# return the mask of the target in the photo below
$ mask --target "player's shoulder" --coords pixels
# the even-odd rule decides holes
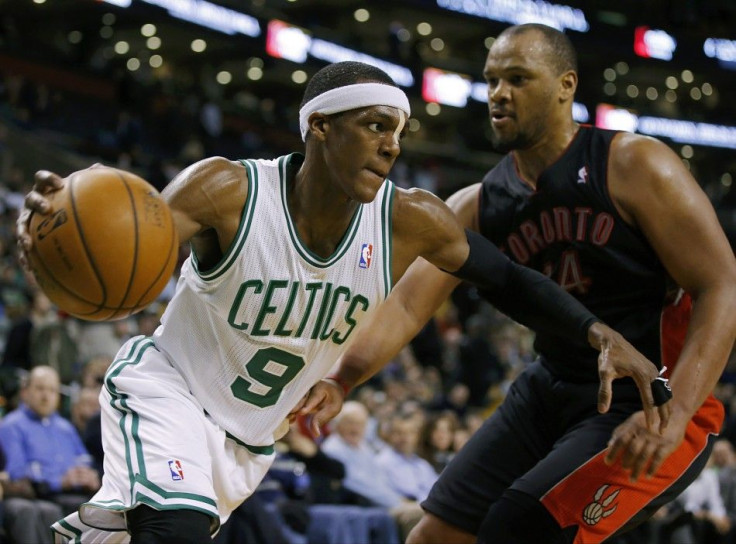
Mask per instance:
[[[221,156],[211,156],[194,163],[190,168],[204,176],[219,175],[226,175],[239,174],[243,172],[243,166],[241,161],[232,160]]]
[[[174,181],[179,185],[191,187],[198,187],[204,191],[208,191],[212,190],[217,191],[224,189],[234,184],[239,186],[243,180],[246,179],[248,174],[240,161],[235,161],[219,156],[213,156],[201,160],[190,165],[180,173]]]
[[[413,188],[405,189],[396,187],[394,194],[392,215],[393,219],[394,229],[400,229],[404,227],[413,228],[413,225],[420,224],[428,224],[446,209],[444,202],[437,196],[429,191],[418,188]]]
[[[440,225],[446,221],[459,219],[462,224],[467,227],[473,227],[478,205],[478,197],[481,184],[476,183],[459,190],[453,194],[445,201],[429,191],[417,188],[405,189],[397,188],[393,213],[394,223],[400,229],[402,225],[413,228],[417,225],[427,226],[433,224]]]
[[[637,166],[644,166],[648,164],[654,165],[672,153],[669,147],[661,141],[655,138],[644,135],[625,132],[618,132],[612,140],[609,161],[612,166],[616,166],[628,169]]]

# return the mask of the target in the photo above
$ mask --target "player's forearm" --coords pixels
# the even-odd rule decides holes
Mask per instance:
[[[702,293],[695,301],[685,344],[670,380],[673,396],[672,406],[674,411],[681,413],[689,419],[699,408],[716,385],[723,371],[733,346],[736,335],[736,315],[733,310],[736,306],[736,285],[724,283],[717,288]]]
[[[456,278],[443,272],[420,257],[410,267],[394,288],[387,299],[377,310],[362,329],[354,342],[342,357],[337,375],[345,387],[352,388],[366,380],[381,370],[405,345],[411,341],[460,282]]]
[[[340,365],[335,375],[347,387],[351,389],[365,381],[378,372],[409,342],[416,336],[432,314],[419,315],[409,310],[405,304],[396,297],[390,296],[377,311],[361,331],[358,337],[340,360]]]
[[[585,306],[548,277],[532,269],[512,262],[492,243],[477,233],[466,230],[470,252],[465,264],[452,274],[473,283],[485,291],[488,299],[492,304],[515,320],[535,330],[542,330],[572,339],[584,344],[588,342],[588,331],[592,324],[599,321]]]

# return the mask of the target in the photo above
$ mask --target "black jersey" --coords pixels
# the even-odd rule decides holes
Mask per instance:
[[[668,326],[662,322],[663,312],[674,297],[671,283],[664,268],[653,249],[641,232],[627,224],[618,213],[609,196],[607,184],[607,169],[611,142],[616,132],[582,125],[563,155],[538,177],[536,191],[519,177],[512,154],[507,155],[482,181],[479,203],[480,232],[491,240],[513,260],[548,275],[578,299],[607,324],[619,332],[647,357],[658,365],[663,364],[662,332],[667,333]],[[535,347],[554,373],[572,380],[597,380],[597,353],[594,349],[542,331],[537,333]],[[684,305],[678,300],[683,312],[689,312],[689,299]]]

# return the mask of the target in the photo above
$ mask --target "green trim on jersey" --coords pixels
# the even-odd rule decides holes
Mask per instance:
[[[111,396],[110,404],[114,409],[122,414],[119,424],[124,439],[126,455],[126,462],[131,480],[131,495],[133,491],[133,475],[139,473],[145,476],[146,472],[144,459],[142,451],[142,444],[138,435],[139,417],[137,413],[129,407],[126,400],[128,395],[118,392],[112,380],[129,364],[137,364],[141,359],[144,352],[150,348],[155,348],[154,344],[150,337],[142,337],[133,343],[127,355],[114,361],[110,367],[105,377],[105,386]],[[133,469],[133,454],[136,460],[138,471]],[[130,431],[126,430],[128,419],[130,423]],[[134,443],[134,449],[130,446]]]
[[[52,533],[55,533],[71,540],[68,541],[74,544],[81,543],[81,538],[83,534],[82,530],[75,527],[68,523],[65,519],[61,519],[54,524],[51,528]]]
[[[382,209],[382,227],[384,264],[385,297],[389,297],[388,296],[393,287],[392,269],[393,243],[393,232],[392,219],[395,191],[395,187],[394,183],[387,179],[386,181],[387,185],[383,196]]]
[[[191,493],[167,491],[149,480],[144,475],[139,474],[135,476],[135,481],[142,488],[150,492],[153,496],[137,491],[133,500],[135,503],[144,503],[157,509],[177,509],[183,506],[189,509],[197,510],[217,518],[219,523],[219,517],[216,503],[213,499],[203,495]],[[196,506],[198,502],[201,506]]]
[[[231,439],[239,445],[246,448],[252,453],[258,455],[270,455],[274,453],[274,445],[262,446],[255,446],[247,444],[230,433],[226,431],[225,433],[227,438]]]
[[[199,262],[193,249],[191,252],[191,261],[194,270],[202,280],[209,281],[216,279],[226,272],[236,260],[245,242],[253,219],[258,190],[258,171],[253,160],[246,160],[244,159],[240,161],[247,170],[248,188],[248,196],[242,212],[239,226],[235,238],[226,252],[219,261],[212,269],[205,271],[200,270]]]
[[[353,241],[358,230],[363,209],[363,205],[359,205],[355,212],[345,235],[333,254],[330,257],[324,258],[312,252],[300,239],[296,228],[289,213],[287,199],[287,184],[286,165],[295,154],[279,158],[279,170],[281,181],[281,199],[290,236],[295,247],[300,256],[310,265],[320,268],[327,268],[336,262],[346,253]]]
[[[113,362],[105,377],[105,386],[111,396],[110,405],[121,414],[119,425],[124,439],[126,454],[126,462],[130,484],[131,500],[135,503],[143,503],[158,509],[167,509],[185,507],[191,509],[198,510],[213,516],[217,516],[217,506],[213,499],[203,495],[188,493],[167,491],[148,479],[142,445],[139,433],[140,417],[127,403],[127,394],[119,392],[113,382],[126,366],[138,364],[146,351],[151,348],[156,349],[151,337],[141,337],[134,342],[126,354]],[[100,502],[87,503],[97,507],[112,510],[120,510],[114,505],[105,505]],[[135,490],[136,484],[149,491],[153,497]],[[133,465],[134,458],[137,466],[137,471]],[[198,503],[203,506],[198,506],[190,503]]]

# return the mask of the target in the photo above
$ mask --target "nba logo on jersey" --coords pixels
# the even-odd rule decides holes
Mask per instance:
[[[179,481],[184,479],[183,471],[181,463],[177,458],[173,460],[169,460],[168,462],[172,480]]]
[[[370,267],[372,255],[373,248],[372,244],[367,244],[362,244],[359,262],[359,267],[364,269],[368,269]]]
[[[588,181],[588,170],[586,166],[584,166],[579,169],[578,174],[578,178],[577,183],[580,184],[586,184]]]

